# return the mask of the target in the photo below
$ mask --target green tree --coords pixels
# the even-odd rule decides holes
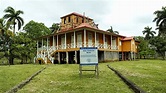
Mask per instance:
[[[17,36],[14,37],[15,44],[14,42],[13,47],[14,48],[13,53],[15,57],[16,58],[21,59],[21,63],[28,63],[28,59],[30,59],[31,60],[33,56],[31,55],[33,55],[35,50],[33,46],[35,46],[32,44],[35,44],[31,41],[33,40],[27,36],[27,33],[19,32]]]
[[[151,56],[155,55],[155,51],[151,46],[149,43],[149,40],[145,40],[145,38],[141,36],[136,36],[138,37],[134,37],[136,41],[139,41],[141,43],[138,45],[138,49],[140,57],[140,58],[144,57],[144,59],[150,56],[151,54]]]
[[[149,39],[154,37],[154,33],[155,34],[157,33],[155,31],[151,31],[152,29],[153,28],[148,26],[146,27],[145,27],[143,31],[142,31],[144,35],[145,33],[145,39],[148,40],[149,40]]]
[[[111,25],[110,27],[107,31],[111,32],[112,34],[113,32],[113,27]]]
[[[43,23],[39,23],[32,20],[33,21],[31,21],[24,26],[23,29],[24,31],[25,29],[25,31],[29,37],[34,39],[42,36],[51,34],[51,30],[50,32],[49,28],[46,27]]]
[[[114,31],[112,26],[110,26],[110,27],[107,31],[115,34],[119,34],[119,32],[118,31]]]
[[[9,46],[11,46],[11,43],[12,39],[11,38],[13,34],[10,30],[8,30],[10,26],[10,23],[9,22],[5,22],[5,21],[2,17],[0,20],[0,52],[3,54],[0,58],[6,57],[9,58],[9,53],[8,49],[9,51]]]
[[[0,35],[4,35],[7,30],[8,30],[10,26],[10,22],[4,22],[6,21],[2,18],[0,18]]]
[[[166,48],[166,37],[163,37],[157,36],[155,37],[150,40],[150,44],[152,45],[154,50],[156,50],[156,52],[158,52],[164,60],[165,56]]]
[[[117,31],[112,31],[114,32],[112,33],[119,34],[119,32]]]
[[[33,21],[31,21],[25,25],[23,29],[25,32],[25,34],[22,34],[22,36],[18,38],[26,37],[26,39],[28,40],[24,41],[24,48],[26,48],[22,50],[25,50],[21,53],[23,54],[27,54],[29,55],[24,55],[23,59],[24,58],[22,63],[26,63],[27,62],[27,58],[29,58],[31,61],[32,63],[32,60],[36,54],[37,49],[36,46],[36,41],[35,39],[45,35],[47,35],[51,34],[51,32],[43,23],[39,23],[32,20]]]
[[[162,7],[162,9],[160,10],[155,11],[154,13],[156,16],[153,21],[153,22],[157,22],[156,23],[157,28],[155,28],[159,30],[158,34],[159,32],[158,36],[157,36],[154,38],[150,40],[151,46],[152,44],[155,48],[156,52],[158,52],[158,54],[160,54],[163,59],[165,58],[166,54],[165,55],[166,51],[166,7]]]
[[[154,22],[156,22],[157,29],[159,29],[159,36],[162,35],[166,35],[166,7],[162,7],[162,9],[160,10],[155,11],[154,13],[156,16],[153,21]]]
[[[23,27],[24,21],[22,17],[20,17],[20,14],[23,14],[24,12],[20,10],[17,11],[13,8],[9,6],[10,7],[8,7],[3,11],[6,13],[3,18],[6,19],[7,19],[7,21],[12,23],[13,25],[13,32],[15,35],[15,27],[17,23],[18,25],[18,31],[21,27],[22,25]]]

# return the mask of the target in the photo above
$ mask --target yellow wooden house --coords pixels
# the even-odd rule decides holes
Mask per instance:
[[[97,47],[98,51],[98,54],[99,62],[113,61],[124,60],[134,60],[137,53],[137,48],[138,42],[135,41],[133,37],[127,37],[113,33],[99,29],[97,24],[94,23],[93,19],[77,13],[72,13],[61,17],[60,29],[49,35],[45,36],[43,36],[37,39],[37,55],[35,58],[35,62],[44,63],[50,63],[59,64],[57,63],[64,64],[71,64],[73,63],[78,64],[80,63],[79,54],[80,47]]]

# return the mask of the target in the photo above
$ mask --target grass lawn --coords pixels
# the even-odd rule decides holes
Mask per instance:
[[[127,87],[121,80],[121,79],[114,74],[106,65],[108,64],[123,74],[123,75],[136,84],[144,90],[149,93],[165,93],[166,89],[166,61],[158,60],[140,60],[138,61],[125,61],[105,63],[100,63],[99,66],[99,78],[95,78],[94,72],[83,72],[82,78],[79,77],[78,64],[63,64],[49,65],[43,72],[38,75],[29,83],[20,90],[19,89],[18,93],[46,93],[99,93],[132,93],[134,92]],[[40,69],[46,66],[47,65],[14,65],[12,66],[0,66],[0,93],[2,93],[8,90],[14,86],[18,84],[36,72]],[[93,66],[90,66],[82,68],[87,69],[93,68]]]
[[[42,68],[46,66],[44,65],[35,65],[30,64],[26,65],[12,65],[9,67],[8,65],[4,66],[0,66],[0,93],[3,93],[7,91],[13,87],[29,77],[36,72]]]
[[[115,68],[117,70],[126,77],[130,80],[132,81],[140,87],[147,92],[152,93],[165,93],[166,91],[166,61],[158,60],[142,60],[138,61],[133,61],[123,62],[119,62],[109,63],[111,67]]]
[[[133,93],[121,80],[121,79],[117,77],[114,73],[115,72],[110,71],[106,65],[108,64],[106,63],[101,63],[103,64],[99,64],[99,78],[97,79],[93,72],[83,72],[81,79],[79,76],[78,65],[79,64],[71,64],[55,65],[51,65],[41,73],[37,76],[28,84],[20,90],[19,89],[18,93],[41,93]],[[84,67],[83,69],[87,69],[94,68],[93,66],[91,67],[92,66],[88,67]]]

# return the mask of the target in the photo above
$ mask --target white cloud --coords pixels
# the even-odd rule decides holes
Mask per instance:
[[[95,22],[99,24],[99,28],[103,30],[107,30],[111,26],[113,26],[113,29],[119,31],[121,35],[131,36],[135,36],[142,35],[142,30],[143,30],[145,26],[152,26],[154,30],[155,28],[155,23],[151,21],[154,19],[153,11],[160,10],[162,6],[165,6],[166,4],[165,0],[70,0],[70,2],[65,0],[1,0],[0,3],[1,8],[0,9],[0,17],[4,16],[3,10],[9,6],[11,6],[17,10],[23,10],[25,14],[21,16],[25,19],[25,23],[27,23],[31,20],[32,20],[45,23],[48,27],[52,25],[52,23],[60,22],[60,17],[72,12],[77,12],[81,14],[83,14],[84,11],[86,15],[86,16],[91,17]]]

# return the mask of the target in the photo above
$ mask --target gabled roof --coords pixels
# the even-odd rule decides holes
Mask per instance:
[[[92,26],[88,23],[83,23],[76,27],[77,28],[85,27],[92,28],[97,29],[97,28]]]
[[[74,15],[87,18],[87,19],[91,19],[92,21],[92,19],[83,15],[73,12],[74,13],[71,13],[67,15],[61,17],[61,19],[68,16],[73,15]]]
[[[121,40],[124,41],[135,39],[134,38],[134,37],[126,37]]]

